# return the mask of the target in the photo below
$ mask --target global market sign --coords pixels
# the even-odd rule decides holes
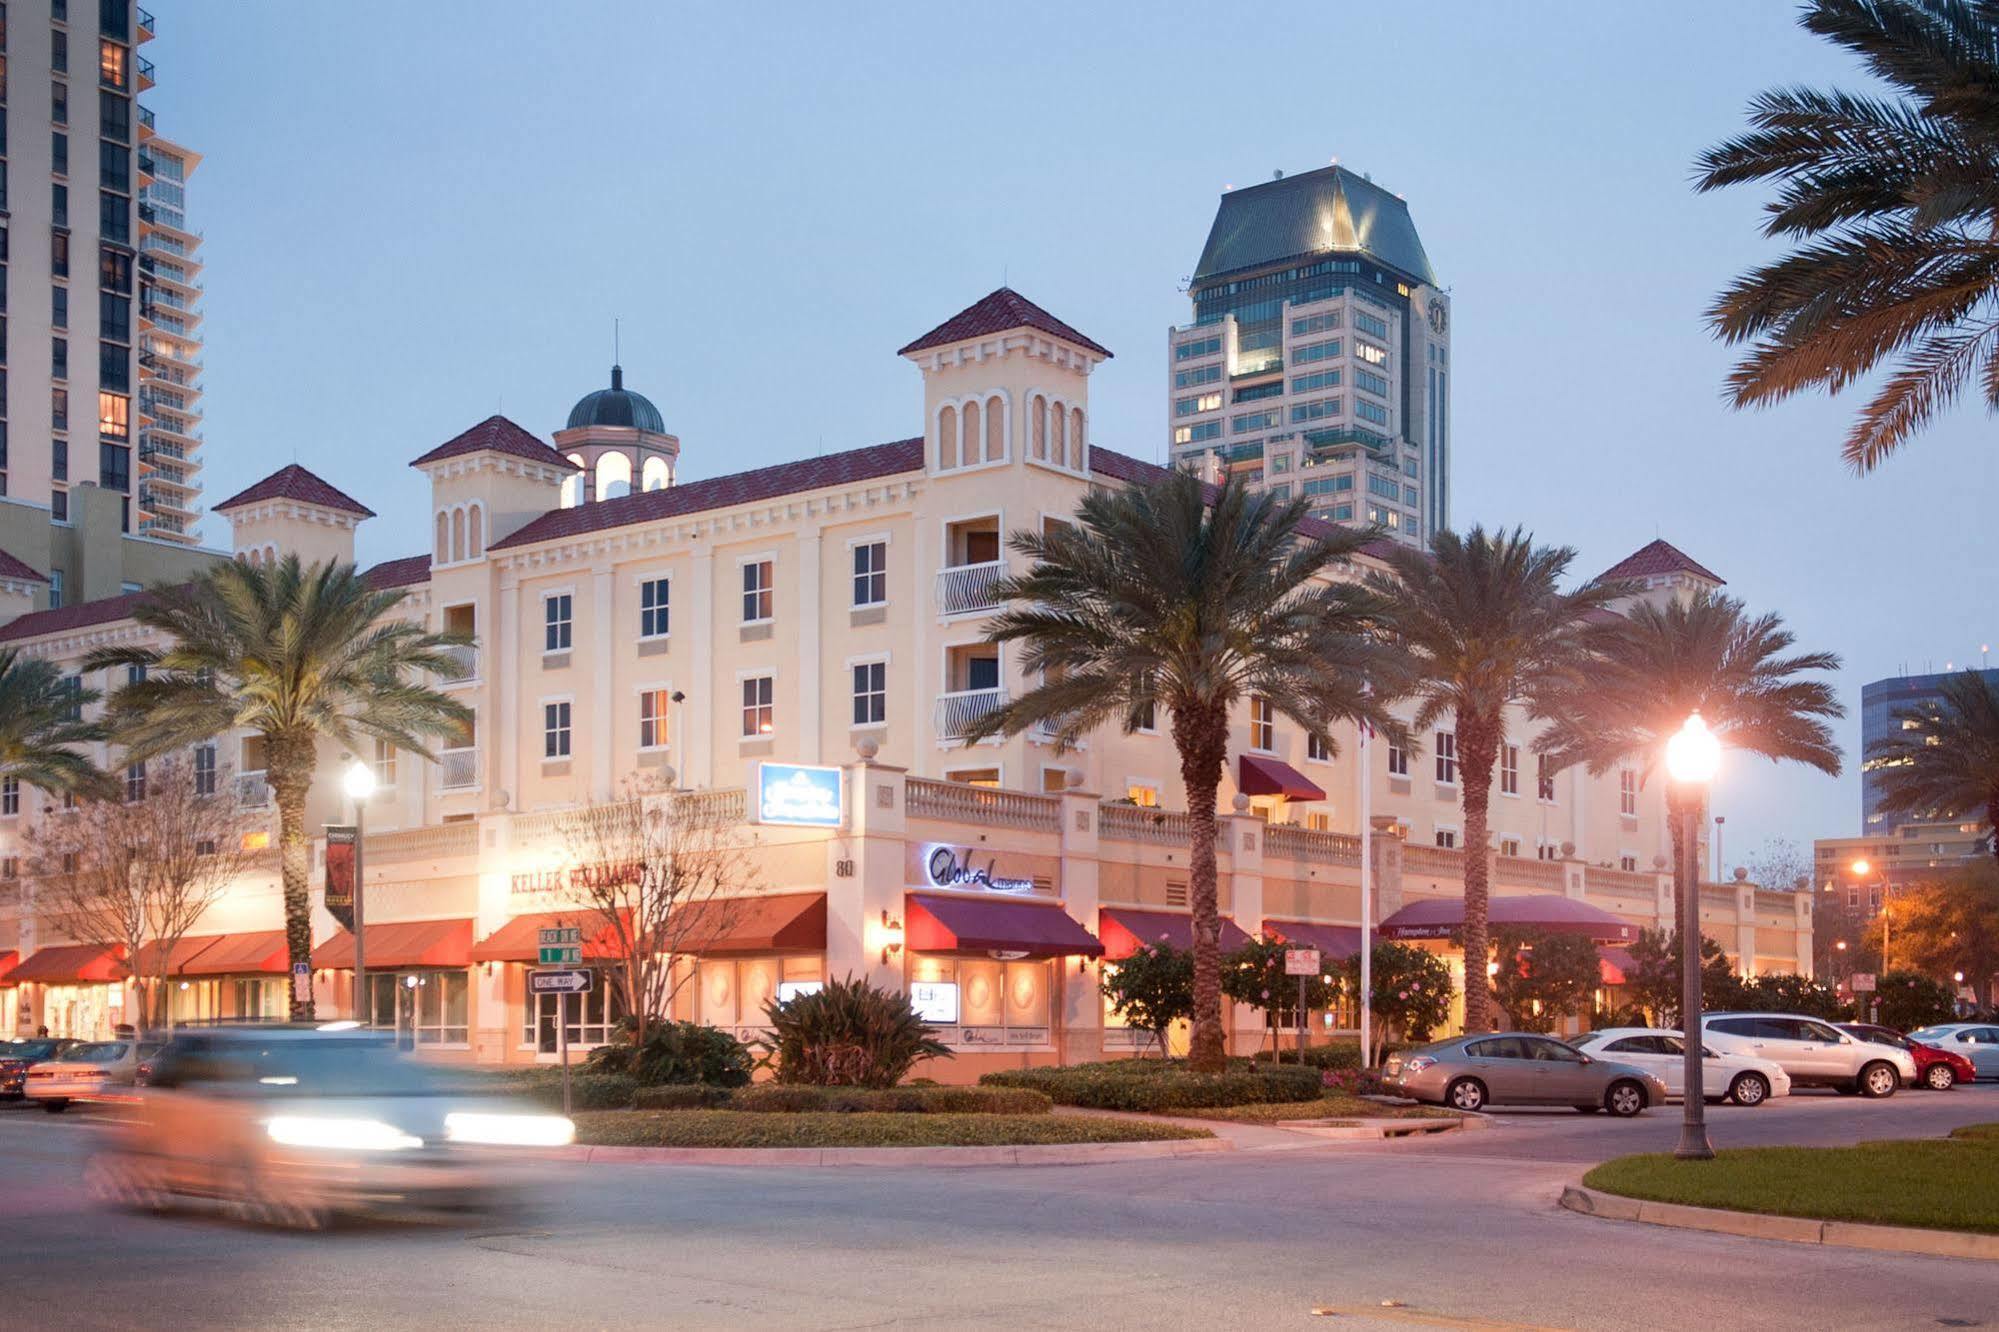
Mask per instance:
[[[939,845],[927,850],[925,862],[926,877],[932,886],[943,888],[974,889],[1011,893],[1031,893],[1036,890],[1032,878],[1005,877],[996,873],[998,861],[996,856],[989,856],[983,865],[974,862],[970,849]]]
[[[756,823],[821,828],[837,828],[844,825],[843,771],[837,767],[762,762],[757,765],[754,781],[754,818]]]

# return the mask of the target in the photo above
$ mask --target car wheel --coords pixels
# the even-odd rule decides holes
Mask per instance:
[[[1740,1106],[1755,1106],[1764,1102],[1770,1094],[1769,1084],[1762,1075],[1754,1073],[1742,1073],[1731,1082],[1727,1098]]]
[[[1467,1112],[1481,1111],[1487,1102],[1487,1090],[1483,1083],[1473,1078],[1460,1078],[1450,1083],[1446,1093],[1446,1101],[1452,1108]]]
[[[1634,1117],[1646,1109],[1647,1099],[1644,1088],[1634,1081],[1624,1080],[1612,1084],[1606,1091],[1604,1106],[1612,1115],[1619,1117]]]
[[[42,1101],[42,1107],[47,1113],[54,1114],[63,1113],[68,1107],[69,1101],[61,1099],[47,1099]]]
[[[1871,1098],[1883,1098],[1892,1096],[1898,1085],[1898,1076],[1892,1066],[1883,1062],[1874,1062],[1863,1067],[1857,1080],[1857,1086],[1861,1095]]]
[[[1938,1062],[1929,1067],[1924,1076],[1924,1084],[1931,1089],[1937,1091],[1948,1091],[1954,1087],[1957,1079],[1954,1070],[1946,1063]]]

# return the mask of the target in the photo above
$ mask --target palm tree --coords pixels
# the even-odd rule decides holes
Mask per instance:
[[[334,561],[304,567],[294,554],[273,565],[220,563],[186,585],[153,588],[134,611],[134,620],[166,640],[163,647],[106,648],[89,655],[84,669],[142,667],[146,675],[120,689],[110,701],[111,731],[136,761],[240,729],[256,732],[264,739],[268,778],[277,805],[288,952],[293,967],[310,962],[309,842],[304,817],[321,741],[352,747],[365,736],[430,759],[425,739],[453,735],[472,718],[469,708],[416,677],[456,678],[463,671],[446,649],[466,642],[463,636],[433,633],[393,614],[406,593],[371,588],[352,565]],[[314,1005],[310,997],[292,1000],[293,1019],[310,1020]]]
[[[103,725],[82,720],[82,708],[98,699],[98,693],[78,687],[78,682],[66,682],[56,664],[44,658],[22,656],[16,648],[0,649],[0,777],[53,794],[108,796],[114,783],[77,747],[103,739]]]
[[[1506,709],[1522,705],[1532,717],[1544,716],[1543,694],[1549,684],[1571,673],[1586,654],[1582,632],[1588,617],[1632,590],[1623,584],[1595,583],[1566,594],[1558,586],[1576,555],[1569,547],[1536,547],[1526,532],[1475,528],[1466,536],[1439,531],[1428,553],[1402,546],[1387,556],[1390,573],[1372,575],[1368,583],[1388,602],[1387,626],[1391,640],[1408,654],[1420,700],[1410,728],[1418,736],[1451,716],[1463,811],[1465,1030],[1490,1030],[1492,1010],[1487,974],[1489,881],[1488,818],[1493,771],[1506,735]]]
[[[1792,654],[1794,638],[1775,613],[1749,618],[1740,600],[1704,590],[1687,599],[1634,603],[1618,618],[1591,627],[1592,660],[1571,675],[1546,703],[1554,721],[1535,745],[1559,768],[1581,762],[1596,776],[1631,758],[1642,760],[1641,781],[1661,763],[1666,742],[1697,711],[1724,747],[1780,761],[1800,761],[1836,777],[1841,756],[1825,720],[1845,715],[1829,684],[1801,678],[1805,673],[1838,670],[1839,657],[1831,653]],[[1667,784],[1677,904],[1684,908],[1682,868],[1691,864],[1696,848],[1683,844],[1681,833],[1689,799],[1676,782]]]
[[[1867,69],[1888,86],[1887,97],[1797,88],[1766,90],[1750,104],[1751,131],[1709,149],[1697,162],[1696,189],[1704,192],[1743,182],[1776,181],[1777,199],[1767,207],[1764,235],[1800,243],[1791,253],[1738,277],[1710,306],[1708,321],[1724,342],[1751,346],[1728,380],[1727,396],[1736,407],[1773,403],[1812,386],[1838,392],[1892,357],[1895,367],[1848,433],[1843,456],[1856,472],[1868,472],[1950,402],[1974,373],[1989,408],[1999,409],[1999,243],[1992,230],[1999,204],[1999,18],[1994,5],[1953,0],[1811,0],[1801,18],[1803,26],[1860,56]]]
[[[1868,747],[1867,759],[1877,778],[1883,812],[1925,818],[1958,818],[1978,811],[1989,827],[1999,828],[1999,694],[1979,672],[1967,670],[1943,681],[1938,699],[1894,712],[1900,727]],[[1999,836],[1994,836],[1994,854],[1999,856]]]
[[[1379,600],[1357,582],[1329,579],[1369,537],[1344,528],[1304,533],[1305,505],[1251,494],[1234,480],[1217,489],[1176,471],[1144,484],[1094,491],[1082,501],[1075,525],[1012,535],[1011,547],[1034,562],[1025,574],[1003,581],[997,594],[1011,606],[988,623],[993,640],[1025,643],[1024,669],[1044,683],[976,722],[968,742],[1037,725],[1051,729],[1063,750],[1111,720],[1130,733],[1167,708],[1192,822],[1189,875],[1195,974],[1191,1064],[1219,1070],[1227,1059],[1221,1023],[1215,803],[1227,755],[1230,709],[1247,696],[1259,696],[1330,749],[1334,725],[1360,719],[1399,734],[1380,704],[1393,677],[1394,652],[1370,639]]]

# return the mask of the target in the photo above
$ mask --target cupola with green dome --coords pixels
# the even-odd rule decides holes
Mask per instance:
[[[609,387],[592,391],[581,398],[569,412],[566,427],[553,436],[555,447],[582,470],[562,487],[562,507],[620,498],[635,492],[667,488],[673,485],[680,445],[678,439],[666,432],[662,415],[650,398],[624,386],[622,366],[613,364]]]

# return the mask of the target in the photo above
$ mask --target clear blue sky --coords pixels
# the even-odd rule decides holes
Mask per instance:
[[[1967,406],[1870,479],[1845,473],[1837,451],[1853,403],[1814,399],[1747,416],[1719,405],[1727,354],[1705,336],[1698,311],[1730,274],[1765,254],[1752,195],[1695,198],[1686,185],[1696,152],[1739,127],[1750,94],[1776,82],[1860,83],[1850,63],[1796,26],[1788,5],[1262,5],[887,6],[472,3],[259,4],[148,0],[160,19],[154,105],[164,131],[208,155],[190,186],[190,217],[207,235],[207,492],[215,500],[295,457],[381,512],[359,541],[366,561],[420,550],[426,490],[406,461],[497,409],[546,435],[581,394],[606,382],[612,316],[623,317],[626,377],[661,406],[690,479],[908,435],[919,430],[917,375],[893,349],[1005,280],[1119,353],[1092,381],[1097,442],[1158,459],[1165,434],[1164,329],[1188,317],[1182,293],[1222,188],[1339,160],[1407,197],[1434,265],[1454,294],[1455,524],[1525,523],[1543,540],[1573,545],[1591,574],[1661,534],[1726,577],[1732,592],[1787,616],[1805,646],[1840,651],[1849,708],[1865,679],[1970,658],[1999,635],[1991,423]],[[1720,784],[1730,864],[1766,840],[1858,832],[1858,781],[1742,764]]]

